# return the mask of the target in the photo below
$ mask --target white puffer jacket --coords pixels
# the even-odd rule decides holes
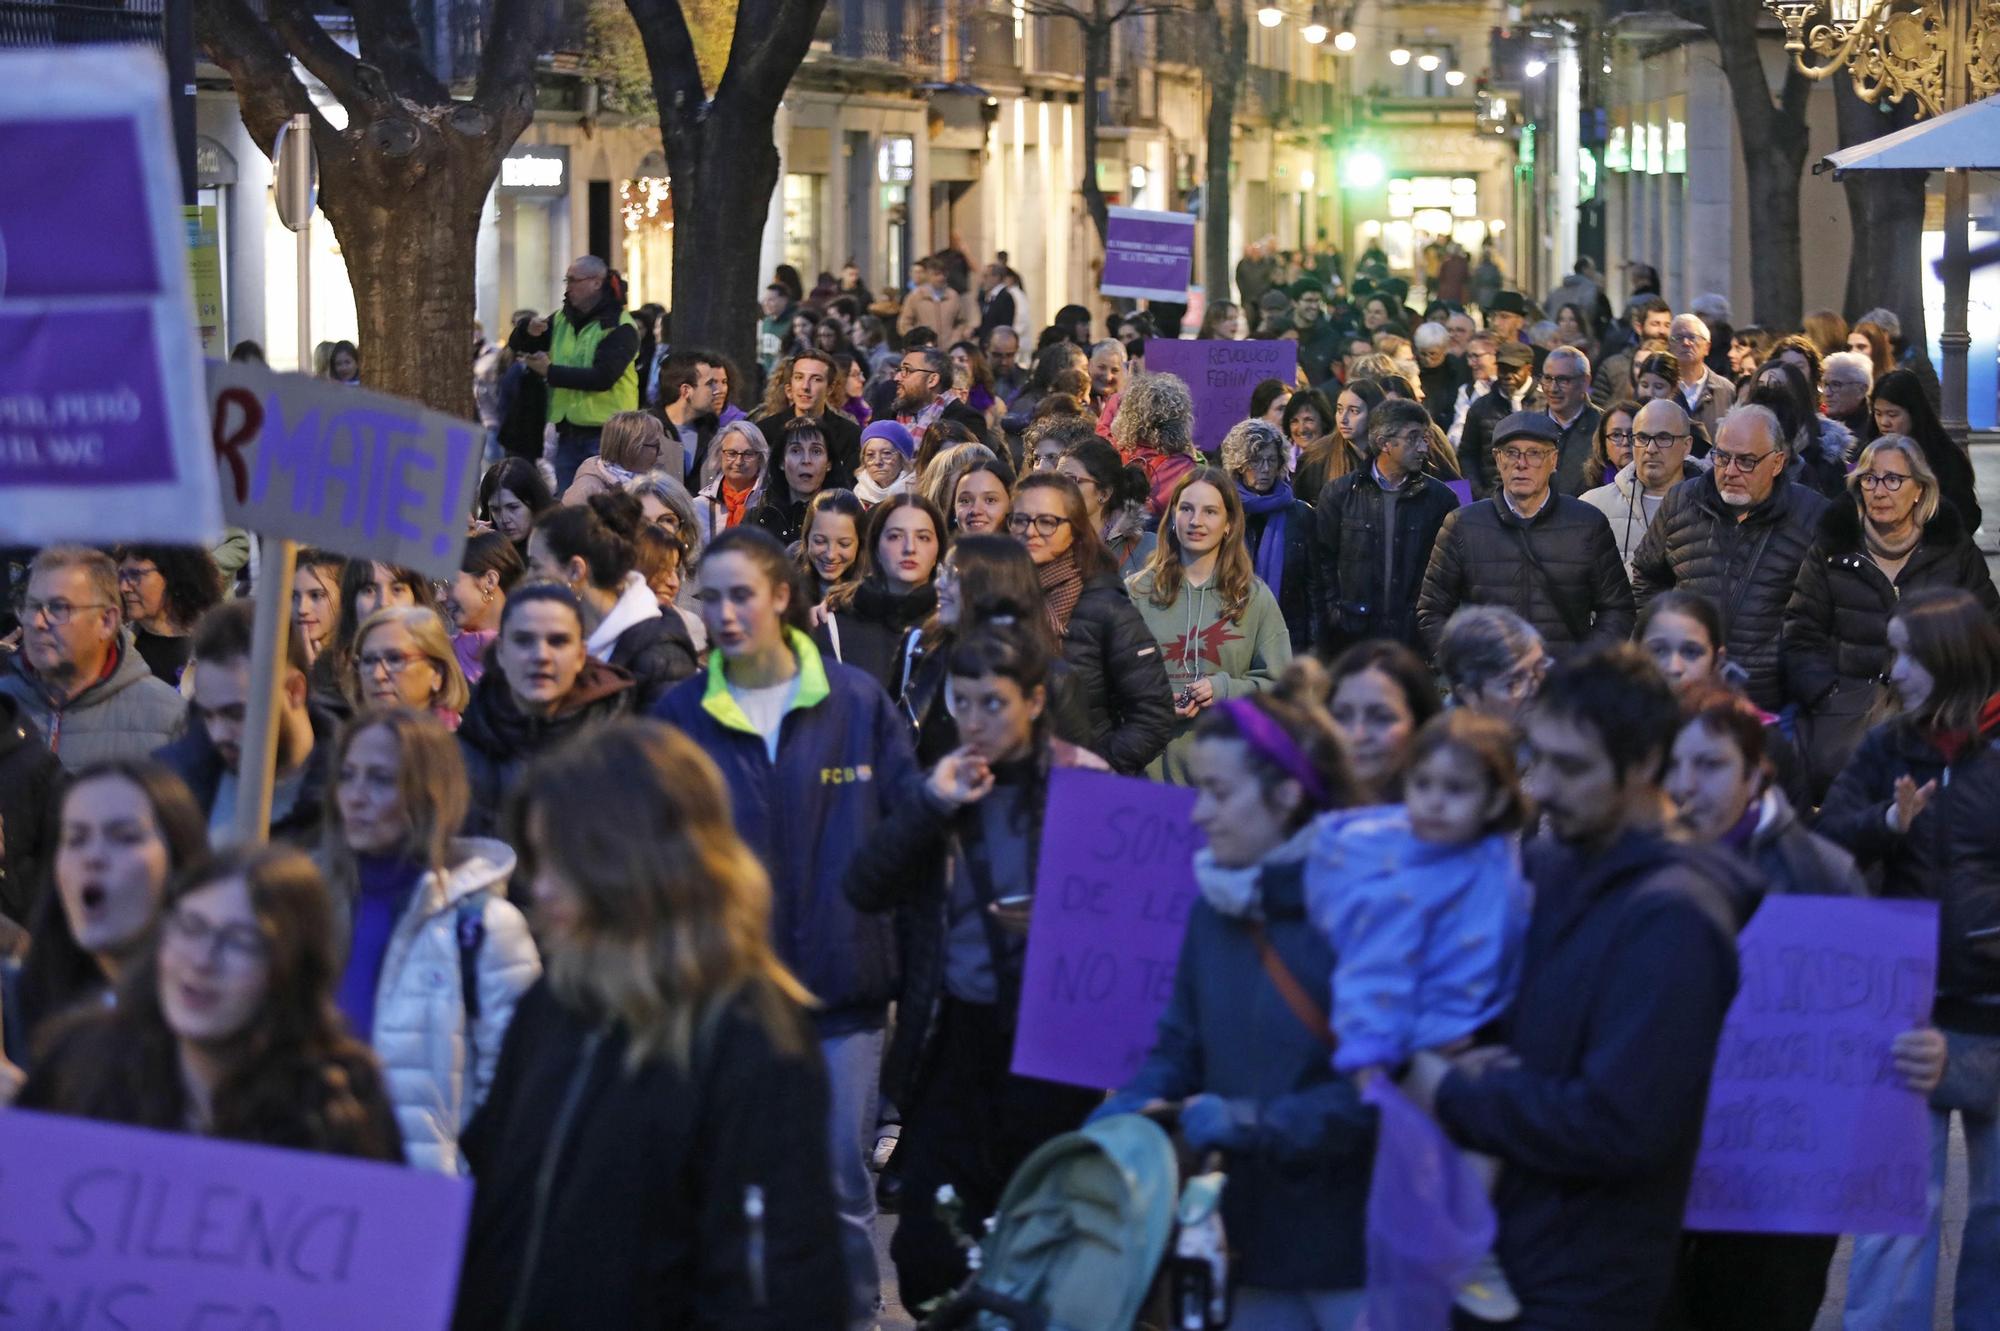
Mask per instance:
[[[519,998],[541,974],[540,958],[523,914],[505,898],[505,887],[517,863],[514,851],[499,841],[482,838],[453,840],[449,872],[425,874],[391,935],[378,982],[373,1038],[411,1166],[451,1174],[462,1173],[458,1138],[491,1086],[503,1038]],[[484,932],[475,954],[479,1016],[468,1034],[458,933],[461,909]]]

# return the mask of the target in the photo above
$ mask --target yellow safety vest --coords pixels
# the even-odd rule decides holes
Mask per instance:
[[[635,354],[609,391],[591,392],[551,386],[549,394],[549,421],[587,428],[601,427],[616,412],[637,410],[638,392]],[[610,329],[600,320],[595,319],[576,330],[566,313],[558,312],[552,319],[553,334],[551,352],[551,365],[586,369],[593,365],[597,348]],[[637,327],[628,314],[621,311],[617,327]]]

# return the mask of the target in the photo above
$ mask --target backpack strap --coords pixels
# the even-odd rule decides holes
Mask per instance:
[[[1337,1037],[1332,1033],[1327,1010],[1316,1002],[1278,954],[1261,921],[1249,920],[1248,926],[1262,965],[1275,990],[1302,1025],[1322,1044],[1330,1050],[1337,1047]]]
[[[1542,582],[1560,618],[1578,645],[1585,642],[1591,629],[1588,620],[1578,620],[1572,606],[1565,600],[1553,578],[1535,550],[1523,527],[1510,524],[1524,555]],[[1554,503],[1557,497],[1552,493],[1544,503]]]

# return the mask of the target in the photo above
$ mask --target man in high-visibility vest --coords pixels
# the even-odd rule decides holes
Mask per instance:
[[[601,428],[614,413],[639,409],[636,358],[640,342],[638,328],[624,307],[623,294],[603,259],[584,255],[567,268],[563,306],[556,314],[524,321],[514,329],[508,343],[530,370],[546,377],[549,389],[548,420],[556,426],[555,493],[563,494],[583,461],[598,453]]]

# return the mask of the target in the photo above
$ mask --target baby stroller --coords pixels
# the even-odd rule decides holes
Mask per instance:
[[[923,1322],[923,1331],[1001,1331],[1203,1331],[1228,1325],[1228,1267],[1220,1211],[1223,1182],[1218,1155],[1180,1191],[1180,1166],[1173,1141],[1158,1123],[1140,1114],[1120,1114],[1052,1139],[1027,1159],[1006,1184],[991,1230],[980,1243],[968,1284]]]

